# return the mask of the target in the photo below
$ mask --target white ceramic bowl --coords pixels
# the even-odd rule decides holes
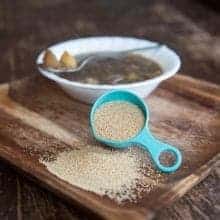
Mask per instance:
[[[40,71],[42,75],[54,81],[67,93],[71,96],[77,99],[87,103],[92,103],[101,95],[106,92],[110,90],[117,89],[125,89],[130,90],[138,94],[139,96],[144,97],[148,96],[162,81],[174,76],[180,67],[180,59],[178,55],[172,50],[166,46],[162,46],[159,50],[147,50],[143,52],[139,52],[136,54],[140,54],[157,62],[162,67],[163,73],[160,75],[151,79],[139,82],[126,84],[112,85],[100,85],[88,84],[77,82],[67,80],[47,71],[41,70]],[[83,53],[88,53],[98,51],[118,51],[141,47],[144,47],[153,45],[156,43],[147,40],[125,37],[91,37],[87,38],[77,39],[70,40],[56,44],[50,47],[53,53],[59,58],[65,50],[69,51],[71,54],[75,55]],[[37,58],[36,63],[42,63],[42,59],[45,51],[42,51]]]

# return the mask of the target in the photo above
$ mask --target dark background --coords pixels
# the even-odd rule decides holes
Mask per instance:
[[[220,64],[219,60],[220,54],[220,18],[218,2],[214,0],[210,1],[191,1],[187,0],[179,1],[157,0],[159,1],[142,0],[53,0],[0,0],[0,50],[1,54],[0,65],[0,82],[5,82],[15,78],[37,73],[34,63],[37,53],[49,45],[66,39],[102,35],[113,35],[132,36],[142,38],[146,38],[164,43],[177,51],[183,61],[180,74],[184,74],[216,83],[220,83]],[[90,215],[84,211],[63,201],[19,174],[4,162],[0,160],[0,219],[66,219],[91,219]],[[171,207],[163,210],[157,215],[156,219],[220,219],[220,168],[216,168],[212,174]]]

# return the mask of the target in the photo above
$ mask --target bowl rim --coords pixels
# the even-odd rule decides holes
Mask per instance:
[[[168,71],[163,71],[161,75],[142,81],[124,84],[118,84],[114,85],[108,84],[100,84],[96,85],[96,84],[83,83],[75,81],[71,81],[67,79],[60,77],[54,73],[50,73],[39,68],[38,69],[39,72],[44,76],[56,82],[61,84],[65,84],[71,86],[75,86],[83,88],[92,89],[121,89],[132,88],[146,85],[147,84],[153,84],[158,83],[167,79],[171,77],[176,74],[179,69],[181,65],[181,61],[179,55],[178,55],[171,49],[165,45],[164,44],[162,49],[166,49],[171,55],[173,60],[175,58],[175,62],[172,68]],[[118,39],[116,38],[123,40],[134,40],[145,43],[156,44],[157,42],[139,38],[122,36],[98,36],[94,37],[86,37],[75,39],[71,39],[52,44],[45,49],[41,51],[38,55],[36,60],[36,64],[39,64],[42,57],[46,49],[56,47],[62,44],[65,44],[71,42],[77,43],[81,41],[91,40],[110,39]]]

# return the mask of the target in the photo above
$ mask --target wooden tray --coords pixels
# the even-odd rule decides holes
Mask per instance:
[[[21,170],[30,177],[45,186],[52,191],[65,198],[77,204],[90,210],[100,217],[106,219],[145,219],[148,217],[152,217],[156,210],[169,205],[184,194],[196,184],[207,176],[216,165],[220,157],[219,150],[220,134],[219,136],[220,124],[220,119],[219,115],[220,105],[220,87],[216,85],[194,79],[184,76],[178,76],[164,83],[147,99],[151,113],[150,126],[153,132],[158,136],[170,143],[179,146],[183,153],[183,165],[179,171],[174,174],[167,175],[167,180],[163,185],[159,185],[151,192],[145,195],[141,200],[136,203],[127,202],[121,206],[109,199],[81,189],[67,183],[58,178],[52,174],[38,161],[40,156],[44,154],[53,154],[60,150],[77,146],[78,143],[89,144],[92,140],[88,131],[88,118],[89,106],[71,99],[66,95],[54,84],[40,77],[34,79],[25,79],[13,82],[10,89],[8,84],[4,84],[0,85],[0,157]]]

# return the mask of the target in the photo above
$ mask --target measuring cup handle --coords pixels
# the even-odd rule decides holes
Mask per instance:
[[[180,166],[182,162],[182,157],[180,151],[176,148],[168,144],[162,142],[158,140],[154,137],[153,136],[147,128],[147,132],[144,131],[138,138],[137,141],[140,145],[150,153],[153,160],[155,164],[162,172],[166,172],[168,173],[176,171]],[[174,154],[176,160],[174,164],[170,166],[164,166],[160,161],[160,156],[162,152],[170,152]]]

